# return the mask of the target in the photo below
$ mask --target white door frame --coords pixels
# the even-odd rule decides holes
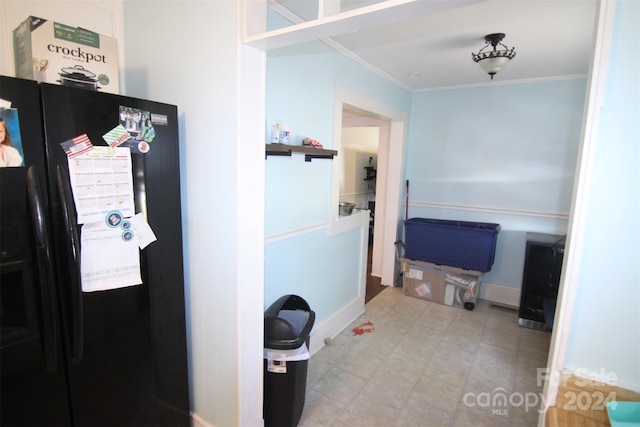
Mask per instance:
[[[375,100],[350,89],[336,84],[334,88],[333,120],[333,149],[341,151],[342,120],[343,108],[345,104],[363,111],[390,123],[388,144],[380,144],[379,148],[377,193],[381,193],[382,204],[376,204],[376,234],[374,240],[374,256],[381,261],[380,267],[381,283],[387,286],[393,286],[395,281],[395,243],[402,224],[401,207],[401,180],[404,163],[405,141],[406,113]],[[334,167],[333,176],[331,201],[332,211],[332,232],[340,232],[338,217],[339,189],[339,171]]]
[[[542,396],[543,409],[538,420],[538,427],[545,426],[547,408],[555,405],[559,386],[558,378],[565,370],[565,362],[573,315],[574,302],[578,283],[582,256],[585,225],[589,212],[588,207],[590,197],[592,170],[597,142],[601,110],[604,100],[609,59],[614,21],[615,1],[602,1],[599,6],[591,69],[588,83],[581,140],[582,144],[578,156],[578,166],[576,171],[565,257],[558,294],[558,301],[557,305],[560,309],[556,311],[547,364],[546,376],[552,380],[545,381]]]
[[[375,219],[373,227],[373,247],[371,259],[371,276],[382,278],[382,243],[384,227],[384,202],[386,199],[386,181],[388,165],[389,139],[391,123],[388,119],[376,116],[372,116],[371,112],[356,112],[352,108],[347,116],[343,114],[342,128],[357,127],[374,127],[378,129],[377,142],[377,171],[375,189],[375,200],[379,202],[381,206],[380,213],[376,212],[374,216]]]

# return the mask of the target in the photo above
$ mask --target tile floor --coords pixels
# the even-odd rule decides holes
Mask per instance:
[[[470,311],[403,296],[401,288],[387,288],[366,305],[366,312],[308,360],[306,402],[299,426],[456,426],[536,426],[542,387],[537,385],[537,369],[546,366],[550,334],[519,327],[515,312],[494,307],[482,300]],[[367,321],[373,322],[374,331],[354,336],[353,328]]]

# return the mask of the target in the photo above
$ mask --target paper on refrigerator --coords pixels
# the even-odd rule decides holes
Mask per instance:
[[[142,283],[140,272],[139,247],[135,239],[128,237],[130,232],[119,227],[111,227],[104,221],[84,224],[81,231],[81,279],[83,292],[89,292],[113,289],[137,285]]]
[[[69,173],[77,215],[77,224],[84,224],[92,222],[102,222],[109,212],[116,210],[122,213],[124,217],[132,217],[135,213],[131,153],[128,148],[95,146],[91,151],[76,157],[68,159]]]
[[[156,236],[142,213],[139,213],[129,219],[132,225],[132,231],[140,249],[143,249],[151,243],[157,240]]]

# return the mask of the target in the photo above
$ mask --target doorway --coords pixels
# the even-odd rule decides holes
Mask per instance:
[[[376,194],[375,217],[373,232],[372,275],[380,277],[382,286],[395,286],[399,269],[395,257],[395,243],[402,228],[402,182],[405,148],[405,139],[406,113],[337,84],[334,89],[333,130],[334,149],[342,150],[343,108],[347,106],[363,124],[375,123],[379,128],[379,141],[376,180]],[[339,183],[343,172],[340,167],[334,167],[332,197],[335,210],[332,216],[332,232],[339,232],[342,223],[338,220]]]
[[[342,110],[342,128],[340,168],[342,168],[339,193],[340,201],[354,203],[356,208],[369,210],[370,221],[367,251],[367,265],[366,276],[365,305],[385,288],[381,283],[379,262],[374,269],[374,244],[376,224],[382,223],[376,221],[376,203],[384,204],[384,200],[378,200],[378,168],[387,162],[386,156],[379,157],[379,146],[388,146],[388,136],[389,120],[375,116],[370,112],[363,111],[345,104]]]

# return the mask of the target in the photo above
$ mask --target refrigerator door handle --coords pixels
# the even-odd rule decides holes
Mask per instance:
[[[82,294],[80,274],[80,248],[76,223],[73,213],[73,207],[71,204],[73,197],[63,178],[64,172],[59,164],[56,169],[56,176],[57,184],[65,230],[67,237],[67,253],[69,280],[69,284],[71,293],[72,321],[72,340],[73,362],[80,363],[83,358],[83,335]]]
[[[57,333],[58,335],[56,313],[52,255],[50,251],[49,236],[46,213],[44,206],[43,195],[35,168],[31,166],[27,171],[26,180],[30,209],[36,242],[36,259],[38,270],[39,286],[41,287],[40,298],[41,309],[43,318],[42,327],[45,364],[47,371],[52,374],[56,374],[58,365],[57,356]]]

